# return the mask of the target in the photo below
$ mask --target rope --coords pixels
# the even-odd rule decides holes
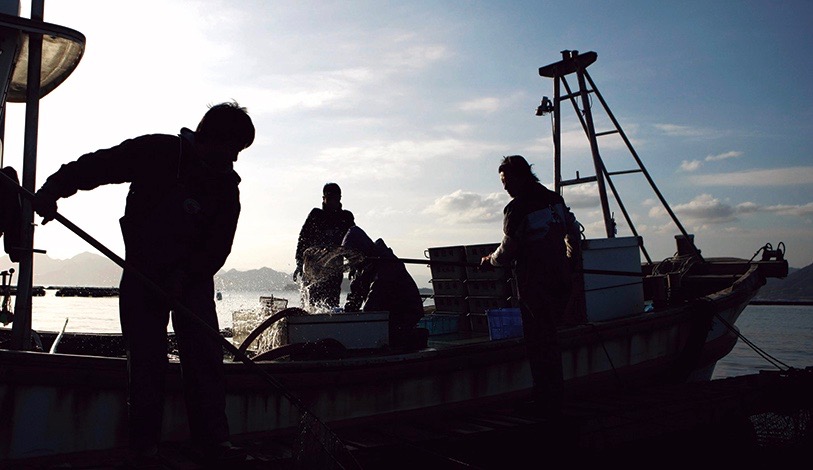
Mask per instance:
[[[594,333],[599,340],[609,363],[614,377],[621,388],[625,388],[627,384],[622,379],[619,375],[618,372],[606,347],[606,344],[598,329],[596,324],[592,322],[588,323],[593,329]]]
[[[750,347],[759,355],[762,357],[772,365],[781,371],[785,371],[791,369],[791,367],[772,356],[757,346],[743,335],[732,325],[718,313],[714,314],[721,323],[725,326]]]

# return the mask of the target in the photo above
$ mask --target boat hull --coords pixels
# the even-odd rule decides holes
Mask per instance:
[[[300,404],[325,423],[338,426],[405,413],[515,399],[529,395],[532,381],[522,338],[493,341],[474,335],[466,339],[437,337],[430,342],[430,347],[413,353],[354,357],[337,360],[281,360],[258,362],[264,373],[274,378],[269,381],[242,362],[227,362],[227,412],[232,434],[279,432],[297,428],[303,413]],[[736,333],[725,326],[721,319],[732,325],[765,280],[756,269],[748,271],[735,285],[695,301],[651,313],[560,329],[566,393],[569,398],[608,392],[613,389],[709,379],[716,361],[725,356],[736,343]],[[8,459],[126,446],[126,359],[119,357],[103,357],[0,350],[0,411],[4,418],[0,443],[0,458]],[[173,441],[189,438],[179,362],[169,361],[162,438]]]

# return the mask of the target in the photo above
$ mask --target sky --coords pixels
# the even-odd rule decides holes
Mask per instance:
[[[503,155],[525,155],[543,184],[552,187],[553,155],[551,117],[534,115],[543,96],[553,97],[553,80],[538,75],[539,67],[561,60],[561,50],[595,51],[599,58],[587,71],[662,194],[704,256],[750,258],[766,244],[783,249],[792,268],[813,264],[813,54],[813,1],[442,1],[376,1],[65,0],[45,2],[44,21],[80,31],[87,39],[84,55],[73,75],[41,101],[36,174],[37,188],[63,163],[145,133],[177,134],[182,127],[194,128],[210,104],[234,100],[248,109],[258,132],[254,145],[242,152],[234,168],[241,176],[242,212],[227,269],[247,270],[265,267],[292,273],[298,233],[310,209],[320,206],[322,185],[334,181],[343,188],[343,204],[372,239],[382,238],[400,258],[424,258],[427,248],[500,242],[503,208],[510,200],[500,185],[497,168]],[[109,185],[59,200],[60,213],[113,251],[124,255],[118,221],[123,214],[127,185]],[[612,179],[653,261],[674,255],[677,230],[640,173]],[[572,108],[563,108],[562,130],[565,179],[594,174],[588,143]],[[60,260],[94,249],[56,222],[35,228],[35,247]],[[566,187],[563,195],[590,239],[605,236],[594,186]],[[24,104],[10,103],[2,163],[21,170]],[[638,168],[617,135],[599,139],[599,149],[610,172]],[[612,126],[595,97],[591,107],[600,133]],[[408,265],[421,288],[432,276],[426,265]],[[612,206],[620,237],[632,235],[618,207]],[[30,16],[30,1],[21,2],[21,16]]]

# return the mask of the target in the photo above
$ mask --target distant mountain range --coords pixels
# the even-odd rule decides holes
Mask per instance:
[[[34,285],[46,287],[69,286],[102,287],[117,287],[121,277],[122,270],[117,264],[102,256],[86,252],[65,260],[59,260],[37,254],[34,259]],[[290,274],[279,272],[267,267],[245,271],[231,270],[225,271],[221,270],[215,277],[216,288],[220,290],[267,291],[274,292],[299,288],[292,281]],[[0,258],[0,269],[6,270],[14,266],[7,256]],[[11,282],[16,285],[16,274]]]
[[[800,269],[790,268],[788,277],[782,279],[770,278],[754,300],[771,301],[813,301],[813,264]]]
[[[106,257],[86,252],[65,260],[56,260],[44,255],[36,255],[34,261],[34,285],[47,287],[68,286],[101,287],[117,287],[121,276],[121,268]],[[234,269],[226,271],[221,270],[215,277],[215,285],[218,290],[251,291],[263,291],[278,292],[298,289],[297,285],[293,283],[290,274],[264,267],[240,272]],[[791,268],[788,277],[784,279],[769,279],[755,300],[796,300],[813,301],[813,264],[800,269]],[[7,271],[9,267],[17,267],[10,261],[7,255],[0,259],[0,270]],[[16,284],[16,274],[12,279],[12,284]],[[347,289],[347,279],[343,288]]]

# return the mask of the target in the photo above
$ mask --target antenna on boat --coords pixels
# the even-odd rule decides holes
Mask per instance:
[[[614,238],[616,234],[616,223],[610,211],[607,187],[612,191],[615,200],[633,234],[637,239],[641,250],[648,262],[652,261],[643,244],[612,180],[612,176],[634,173],[642,173],[664,208],[678,228],[689,251],[702,260],[700,252],[694,244],[692,235],[688,234],[655,184],[626,135],[605,101],[586,69],[597,60],[597,53],[592,51],[582,54],[575,50],[564,50],[560,61],[538,68],[540,76],[554,79],[554,98],[543,97],[542,101],[536,112],[537,117],[553,113],[552,119],[554,150],[554,190],[560,195],[564,186],[591,183],[597,183],[606,234],[608,238]],[[596,176],[580,177],[577,171],[575,179],[563,180],[561,173],[561,104],[565,101],[570,101],[589,141]],[[638,167],[634,169],[609,172],[606,168],[600,154],[598,138],[603,136],[617,134],[623,139]],[[596,96],[614,127],[609,131],[596,132],[594,123],[590,93]],[[573,73],[577,75],[578,89],[574,92],[566,80],[565,76]],[[562,95],[561,90],[562,85],[567,93]]]

